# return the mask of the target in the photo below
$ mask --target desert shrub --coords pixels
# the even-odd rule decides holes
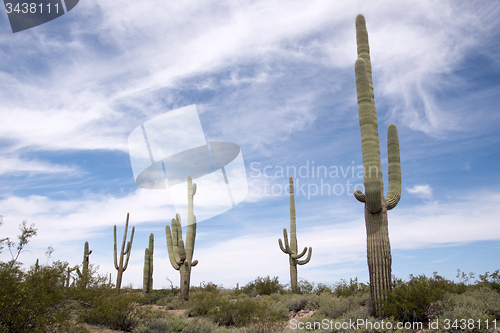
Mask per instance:
[[[172,310],[179,309],[183,308],[185,306],[185,302],[178,297],[177,295],[167,295],[157,300],[155,304],[160,306],[164,306],[168,309]]]
[[[490,274],[487,271],[486,273],[482,275],[480,273],[479,277],[479,280],[477,284],[479,286],[485,286],[496,291],[498,293],[500,293],[500,270],[496,270],[496,271]]]
[[[186,327],[183,328],[182,333],[210,333],[214,331],[217,327],[217,326],[211,323],[204,322],[200,321],[193,321],[188,323]]]
[[[145,322],[138,325],[134,332],[139,333],[153,333],[176,332],[182,332],[188,326],[187,322],[179,318],[174,316],[169,318],[163,319],[157,319]]]
[[[208,292],[212,293],[220,291],[223,288],[211,282],[202,282],[200,287],[193,288],[193,289],[197,289]]]
[[[383,311],[389,316],[393,316],[397,319],[403,321],[425,321],[427,318],[427,313],[431,305],[439,301],[443,301],[444,295],[448,292],[462,292],[465,286],[456,284],[434,273],[432,279],[424,275],[414,276],[410,275],[410,281],[404,282],[400,279],[394,279],[393,284],[393,289],[388,294],[387,301],[382,304]]]
[[[322,293],[333,293],[333,289],[329,286],[325,284],[321,283],[320,283],[314,288],[313,292],[318,295],[319,295]]]
[[[447,294],[442,306],[442,314],[437,318],[440,325],[440,329],[446,329],[450,332],[486,332],[490,331],[493,323],[492,320],[500,318],[500,299],[495,291],[485,287],[472,289],[462,294]],[[465,322],[461,321],[464,318]],[[489,320],[488,326],[486,325]]]
[[[289,311],[297,313],[302,310],[306,309],[311,310],[317,309],[319,305],[319,297],[313,293],[308,295],[293,295],[288,299],[287,306]]]
[[[273,293],[278,293],[284,291],[284,286],[279,283],[279,278],[277,277],[271,278],[268,276],[264,278],[258,277],[253,281],[248,283],[248,284],[241,288],[244,293],[254,295],[252,296],[261,295],[269,295]]]
[[[224,298],[219,301],[218,306],[210,311],[208,315],[215,323],[224,326],[234,326],[241,327],[257,319],[260,320],[264,320],[266,315],[265,308],[261,302],[252,298],[246,297],[247,298],[234,299]]]
[[[299,290],[299,293],[312,293],[315,287],[314,284],[306,280],[307,279],[300,278],[298,281],[297,285]]]
[[[135,309],[137,304],[133,302],[137,297],[132,293],[128,293],[122,290],[121,294],[113,290],[109,290],[98,297],[94,298],[91,302],[91,307],[81,314],[79,319],[89,324],[100,325],[113,329],[126,331],[130,331],[135,327],[136,327],[140,319]]]
[[[31,267],[28,271],[24,271],[16,264],[4,263],[0,263],[0,328],[10,332],[45,332],[56,326],[68,325],[69,316],[66,310],[66,302],[70,297],[62,284],[64,271],[64,267],[60,265]]]
[[[189,301],[187,305],[188,315],[191,316],[204,316],[208,314],[211,310],[217,307],[222,297],[218,294],[213,294],[208,292],[202,291],[199,291],[191,293]]]
[[[333,291],[337,297],[345,297],[353,295],[359,293],[364,293],[369,292],[369,284],[359,283],[357,278],[354,279],[350,279],[349,283],[348,284],[346,280],[342,280],[335,285]]]
[[[319,296],[318,307],[318,314],[330,318],[339,318],[349,312],[361,309],[366,309],[367,312],[370,313],[372,306],[370,297],[370,293],[357,293],[351,296],[345,297],[337,297],[333,294],[324,293]]]

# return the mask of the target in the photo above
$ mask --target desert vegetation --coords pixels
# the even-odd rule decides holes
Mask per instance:
[[[416,329],[396,329],[397,323],[422,323],[422,328],[427,330],[430,322],[440,323],[430,332],[492,332],[500,320],[500,270],[477,276],[458,272],[456,281],[445,279],[436,273],[431,277],[420,275],[404,280],[393,277],[392,282],[393,287],[386,300],[379,304],[385,313],[384,317],[372,317],[373,309],[369,285],[354,279],[344,280],[331,284],[316,284],[299,278],[296,291],[292,292],[290,285],[281,284],[278,277],[258,277],[240,288],[228,289],[211,282],[207,282],[195,287],[191,287],[189,300],[182,299],[180,288],[144,291],[125,287],[119,293],[107,274],[101,275],[96,267],[88,263],[88,245],[84,249],[85,256],[81,266],[88,264],[86,275],[68,275],[69,263],[54,260],[50,265],[36,263],[24,269],[19,259],[31,237],[35,236],[38,230],[24,222],[20,226],[21,233],[16,243],[7,238],[1,240],[2,247],[7,247],[12,252],[12,260],[0,263],[0,332],[100,332],[99,327],[118,331],[148,333],[165,332],[313,332],[366,332],[387,331],[360,327],[343,329],[342,323],[359,320],[377,322],[393,323],[393,332],[416,332]],[[453,328],[453,322],[463,318],[472,319],[483,326],[461,329],[458,321]],[[444,327],[447,319],[452,324],[449,328]]]

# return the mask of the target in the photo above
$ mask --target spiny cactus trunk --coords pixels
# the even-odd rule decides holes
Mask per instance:
[[[117,271],[116,289],[118,291],[122,290],[121,289],[122,280],[123,272],[124,271],[122,267],[123,266],[119,266],[118,270]]]
[[[297,268],[297,260],[293,259],[290,256],[290,270],[291,284],[291,288],[293,293],[298,293],[299,291],[297,280],[298,271]]]
[[[391,280],[391,267],[392,263],[388,230],[388,225],[387,210],[385,206],[379,214],[372,214],[365,207],[365,215],[367,238],[367,256],[370,279],[370,288],[371,298],[377,302],[387,299],[387,291],[392,289]],[[379,304],[374,304],[375,312],[380,308]]]
[[[154,242],[154,235],[155,234],[151,233],[149,239],[149,247],[145,249],[144,269],[143,278],[143,292],[148,293],[152,291],[153,287],[153,264]]]
[[[145,250],[144,263],[143,282],[143,291],[144,293],[148,293],[150,292],[149,281],[150,276],[149,275],[150,259],[149,250],[147,247]]]
[[[189,298],[190,279],[191,269],[187,263],[180,266],[180,284],[181,282],[180,291],[180,298],[183,300],[188,300]]]

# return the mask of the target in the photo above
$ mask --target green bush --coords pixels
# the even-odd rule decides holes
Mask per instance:
[[[329,286],[325,284],[320,283],[314,288],[313,292],[318,295],[322,294],[323,293],[333,293],[333,289]]]
[[[333,291],[334,294],[338,297],[345,297],[353,295],[359,293],[365,293],[370,291],[369,288],[369,284],[359,283],[357,278],[354,279],[350,279],[349,283],[348,284],[346,280],[342,280],[335,285]]]
[[[297,313],[302,310],[313,310],[318,308],[319,304],[319,297],[313,293],[308,295],[293,295],[288,299],[287,306],[289,311]]]
[[[161,306],[165,306],[167,310],[168,309],[173,310],[184,308],[185,304],[184,300],[179,299],[178,295],[167,295],[157,300],[155,304]]]
[[[324,316],[330,318],[340,318],[351,312],[360,310],[363,313],[370,313],[372,306],[370,295],[368,292],[364,293],[359,292],[353,295],[345,297],[336,297],[335,294],[323,293],[318,297],[317,315]]]
[[[257,319],[262,321],[266,315],[265,308],[262,303],[255,299],[246,297],[246,298],[235,299],[225,298],[221,299],[217,307],[211,310],[208,315],[216,324],[224,326],[234,326],[241,327]]]
[[[176,332],[184,332],[183,330],[188,326],[187,322],[175,316],[169,318],[161,319],[157,319],[145,322],[138,325],[134,332],[137,333],[153,333]]]
[[[410,321],[427,321],[427,313],[431,305],[443,300],[444,296],[447,292],[463,292],[465,287],[463,284],[456,284],[434,273],[432,279],[424,275],[414,276],[410,275],[410,279],[407,283],[399,279],[394,279],[393,284],[393,289],[388,294],[387,301],[382,304],[383,311],[388,315],[405,322]]]
[[[273,293],[279,293],[284,290],[284,286],[279,283],[279,278],[277,277],[271,278],[268,276],[264,278],[258,277],[253,281],[248,283],[248,284],[241,288],[244,293],[254,295],[252,296],[261,295],[269,295]]]
[[[194,322],[189,322],[186,327],[185,326],[181,333],[210,333],[214,331],[217,327],[217,326],[213,324],[200,321],[192,321]]]
[[[91,307],[79,316],[81,320],[89,324],[100,325],[117,330],[130,331],[138,325],[139,319],[134,301],[136,295],[122,291],[121,293],[118,293],[114,290],[109,290],[99,297],[94,298],[91,303]]]
[[[500,270],[497,270],[491,274],[490,275],[488,271],[483,275],[479,275],[479,279],[480,279],[478,283],[479,286],[485,286],[496,291],[498,293],[500,293]]]
[[[493,326],[493,319],[500,319],[500,299],[497,292],[485,287],[468,290],[462,294],[447,294],[443,303],[442,309],[442,313],[438,318],[440,329],[450,332],[489,332]],[[488,327],[486,324],[489,322]]]
[[[26,272],[20,268],[17,264],[12,265],[8,263],[0,263],[0,330],[11,332],[46,332],[58,326],[67,326],[69,319],[66,307],[70,305],[68,301],[71,297],[62,285],[65,267],[61,265],[32,267]]]

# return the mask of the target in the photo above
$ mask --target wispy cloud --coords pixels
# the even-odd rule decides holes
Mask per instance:
[[[416,185],[411,188],[406,187],[408,188],[405,189],[409,192],[407,193],[413,194],[420,198],[427,199],[432,199],[433,195],[432,192],[432,188],[428,185]]]
[[[55,164],[48,162],[34,159],[30,160],[21,159],[17,157],[3,157],[0,166],[0,175],[38,174],[65,174],[74,176],[80,174],[81,172],[77,166],[70,166]]]

